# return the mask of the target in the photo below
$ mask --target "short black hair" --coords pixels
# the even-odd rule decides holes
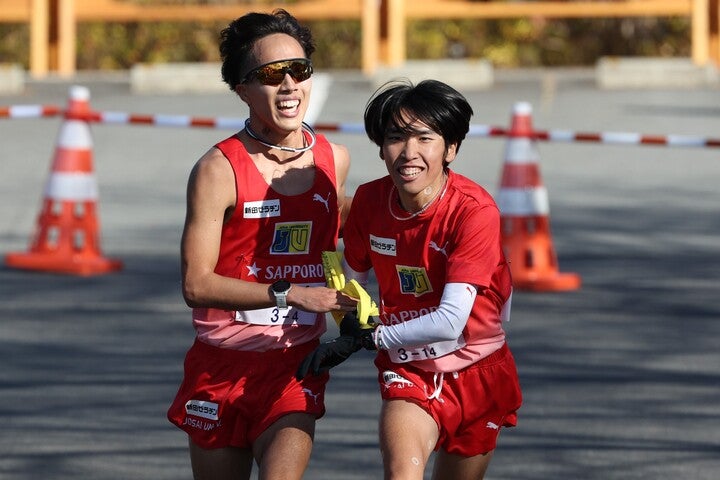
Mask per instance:
[[[473,109],[464,96],[449,85],[436,80],[424,80],[415,85],[408,80],[393,80],[380,87],[371,97],[366,106],[364,117],[365,130],[370,140],[379,146],[383,145],[386,133],[391,129],[406,133],[411,133],[410,123],[418,119],[443,137],[447,146],[455,143],[457,151],[468,132]]]
[[[248,69],[248,62],[251,50],[256,41],[268,35],[279,33],[286,34],[296,39],[302,47],[306,58],[310,58],[315,49],[315,45],[309,28],[300,25],[296,18],[283,9],[277,9],[270,14],[253,12],[238,18],[230,23],[220,34],[221,40],[219,47],[220,56],[222,60],[221,72],[223,80],[233,92]]]

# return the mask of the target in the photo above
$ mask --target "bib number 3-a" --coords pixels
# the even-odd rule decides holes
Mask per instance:
[[[292,307],[288,309],[280,309],[276,307],[267,308],[247,311],[235,311],[235,321],[258,325],[289,325],[293,324],[304,325],[314,325],[317,317],[315,313],[308,312]]]

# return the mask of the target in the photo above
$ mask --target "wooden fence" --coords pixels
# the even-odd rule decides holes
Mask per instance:
[[[560,18],[637,17],[687,17],[691,19],[692,61],[699,66],[712,62],[720,66],[719,0],[580,0],[531,1],[519,0],[495,1],[441,0],[388,0],[302,0],[292,3],[277,1],[247,1],[233,5],[143,5],[126,0],[0,0],[0,22],[28,23],[30,27],[30,72],[35,77],[42,77],[51,72],[70,77],[76,70],[77,23],[90,21],[127,22],[230,20],[250,11],[269,11],[275,8],[286,8],[301,20],[354,19],[361,23],[362,49],[361,61],[363,73],[370,74],[380,65],[399,66],[406,60],[407,22],[416,19],[439,19],[470,18],[479,20],[527,17]]]

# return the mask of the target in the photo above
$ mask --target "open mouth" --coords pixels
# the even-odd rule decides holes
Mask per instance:
[[[419,175],[422,171],[422,169],[418,167],[402,167],[397,170],[400,174],[400,175],[406,178],[413,178]]]
[[[288,113],[295,111],[298,109],[300,102],[299,100],[288,100],[282,101],[277,103],[278,110]]]

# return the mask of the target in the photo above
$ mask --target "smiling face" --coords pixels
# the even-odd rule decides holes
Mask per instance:
[[[456,145],[446,145],[443,137],[422,122],[403,114],[402,120],[406,123],[406,127],[401,131],[390,125],[381,148],[381,156],[384,160],[388,171],[398,191],[401,203],[404,209],[410,212],[418,211],[442,189],[445,181],[444,166],[454,160],[456,151]]]
[[[300,131],[302,121],[308,108],[312,78],[299,82],[295,79],[287,72],[279,85],[264,85],[254,77],[236,87],[236,91],[242,100],[249,104],[251,127],[268,141],[281,144],[291,132]],[[290,59],[305,58],[305,53],[301,45],[291,36],[279,33],[266,36],[256,41],[252,50],[252,59],[246,71],[268,63]]]

